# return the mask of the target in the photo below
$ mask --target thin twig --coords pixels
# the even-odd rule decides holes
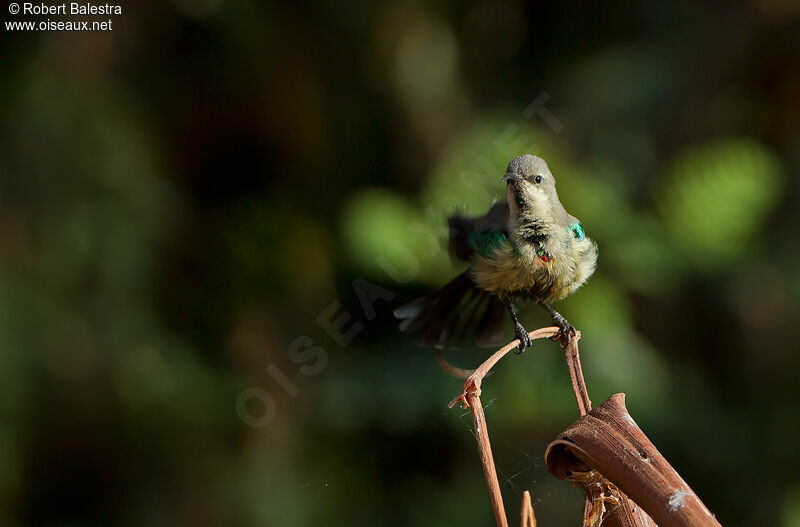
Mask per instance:
[[[592,408],[582,371],[578,347],[577,343],[580,338],[580,332],[577,332],[565,349],[565,354],[570,376],[578,407],[579,412],[581,416],[586,415]]]
[[[641,527],[655,526],[655,522],[640,509],[635,503],[622,493],[601,474],[595,472],[591,484],[580,480],[580,475],[573,472],[573,480],[584,487],[586,492],[585,496],[583,522],[584,527],[606,524],[610,526]],[[588,414],[592,408],[582,371],[578,346],[580,335],[579,331],[565,348],[565,356],[579,412],[582,417]],[[606,518],[606,503],[612,503],[616,505],[610,518]]]
[[[519,345],[519,340],[515,339],[495,353],[471,373],[464,384],[461,395],[457,397],[448,405],[452,408],[459,400],[469,408],[472,414],[475,434],[482,466],[489,492],[495,517],[498,527],[508,527],[508,523],[493,457],[484,413],[480,398],[480,386],[483,379],[500,359]],[[546,327],[528,333],[531,339],[535,339],[551,337],[559,331],[557,327]]]
[[[480,396],[481,391],[480,387],[483,379],[495,364],[507,354],[519,345],[519,340],[515,339],[500,349],[491,356],[470,374],[463,386],[462,393],[450,402],[448,407],[452,408],[457,403],[461,401],[465,407],[470,407],[467,396],[473,392]],[[558,328],[553,326],[542,328],[529,332],[529,336],[532,340],[552,337],[558,332]]]
[[[460,367],[455,366],[444,359],[439,349],[437,349],[436,354],[437,360],[441,369],[447,374],[454,377],[462,379],[467,379],[475,370],[459,368]]]
[[[583,369],[581,366],[581,357],[578,351],[578,342],[581,337],[579,332],[569,342],[564,350],[564,355],[567,360],[567,368],[569,371],[569,377],[572,382],[572,389],[575,393],[575,400],[578,404],[578,412],[583,416],[589,413],[592,408],[592,402],[589,398],[589,390],[586,389],[586,382],[583,377]],[[594,523],[593,519],[595,515],[593,501],[591,496],[588,492],[584,495],[583,504],[583,525],[585,527]]]
[[[537,524],[531,500],[530,492],[526,490],[523,495],[523,501],[521,515],[521,527],[536,527]]]
[[[502,496],[493,458],[485,417],[479,395],[474,392],[470,392],[467,396],[473,419],[474,428],[480,456],[481,462],[489,491],[490,498],[498,527],[508,527],[508,523],[503,504]]]
[[[578,342],[580,338],[579,331],[570,341],[565,348],[565,356],[575,397],[580,415],[584,417],[591,409],[591,403],[583,375],[578,346]],[[586,492],[584,502],[584,510],[582,524],[585,527],[595,524],[596,513],[594,505],[594,501],[590,492]],[[602,521],[602,514],[601,514],[598,523]]]

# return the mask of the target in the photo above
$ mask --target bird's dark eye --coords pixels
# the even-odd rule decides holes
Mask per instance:
[[[544,179],[542,175],[538,174],[533,178],[534,183],[539,184],[541,184],[542,183]]]

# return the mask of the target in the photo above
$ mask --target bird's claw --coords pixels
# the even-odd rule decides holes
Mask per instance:
[[[562,347],[566,347],[572,339],[572,337],[576,335],[576,328],[566,320],[563,316],[557,313],[553,317],[553,324],[559,328],[558,332],[551,337],[551,340],[561,342]]]
[[[524,352],[527,348],[532,346],[532,341],[528,333],[521,324],[517,323],[515,327],[515,335],[519,340],[518,351],[515,353],[518,355]]]

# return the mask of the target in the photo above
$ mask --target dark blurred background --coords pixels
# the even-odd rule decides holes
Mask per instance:
[[[574,2],[535,6],[514,2],[311,2],[304,6],[229,0],[126,1],[110,32],[13,32],[3,28],[0,86],[0,524],[12,526],[175,525],[243,526],[370,525],[492,525],[493,519],[466,410],[445,408],[462,383],[441,372],[433,355],[397,331],[392,308],[442,285],[458,271],[443,249],[445,216],[454,210],[482,213],[504,189],[499,178],[512,156],[527,152],[545,156],[557,178],[562,200],[600,246],[599,268],[590,282],[558,307],[582,332],[584,370],[594,403],[622,390],[638,423],[726,526],[800,526],[799,383],[800,215],[800,3],[791,0],[623,5]],[[582,492],[549,476],[542,461],[545,445],[578,416],[562,355],[554,343],[540,342],[522,356],[509,356],[484,385],[484,401],[509,515],[515,525],[523,489],[532,489],[540,526],[579,525]],[[458,366],[475,367],[487,349],[444,352]],[[549,324],[538,308],[527,309],[528,326]],[[11,17],[4,1],[1,20],[42,20],[47,17]]]

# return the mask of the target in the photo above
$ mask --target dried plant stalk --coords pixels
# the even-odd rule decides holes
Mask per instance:
[[[461,394],[450,402],[448,406],[451,408],[460,401],[466,407],[470,407],[468,400],[469,393],[481,394],[481,384],[483,379],[500,359],[513,350],[519,345],[519,340],[515,339],[496,352],[470,374],[467,378],[463,386]],[[553,337],[558,331],[557,327],[545,327],[533,331],[529,333],[531,340]]]
[[[441,369],[447,374],[453,377],[463,379],[467,379],[470,375],[474,373],[474,370],[464,369],[455,366],[450,363],[444,359],[441,353],[441,350],[437,349],[436,354],[437,361]]]
[[[514,340],[496,352],[468,376],[463,386],[461,394],[450,402],[449,407],[453,407],[460,400],[472,413],[474,429],[483,470],[487,484],[496,522],[499,527],[509,527],[503,504],[502,495],[493,458],[485,417],[480,399],[480,386],[483,379],[494,365],[506,354],[518,346],[520,340]],[[542,328],[529,333],[531,340],[553,336],[557,331],[556,327]]]
[[[478,394],[473,392],[467,395],[467,400],[472,414],[475,434],[483,470],[486,480],[495,517],[498,527],[508,527],[508,523],[503,504],[502,495],[495,467],[484,414],[482,405]]]
[[[631,500],[602,475],[596,471],[587,468],[582,472],[576,469],[572,475],[573,484],[581,485],[585,492],[584,512],[582,526],[587,527],[598,527],[602,525],[606,527],[656,527],[655,522]],[[592,407],[583,375],[580,359],[578,344],[580,332],[565,346],[565,355],[573,389],[580,414],[584,416],[590,412]]]
[[[593,411],[581,368],[578,346],[579,332],[565,348],[565,355],[577,404],[582,417],[549,445],[545,456],[548,470],[558,478],[571,480],[584,488],[586,495],[583,520],[584,527],[656,527],[655,518],[662,527],[719,526],[713,516],[637,427],[624,408],[624,394],[617,394]],[[508,527],[498,479],[493,459],[484,412],[480,399],[482,380],[499,360],[518,345],[518,340],[514,340],[496,352],[467,377],[460,395],[451,401],[450,408],[460,401],[471,411],[481,461],[498,527]],[[523,500],[522,527],[534,527],[536,521],[527,491]],[[529,333],[531,339],[547,338],[556,335],[557,327],[546,327]],[[469,370],[457,370],[451,366],[452,373],[466,374]],[[625,494],[646,505],[643,509]]]
[[[537,524],[532,504],[530,492],[526,490],[523,495],[523,499],[521,515],[521,527],[536,527]]]
[[[622,506],[620,512],[633,516],[647,513],[662,527],[720,527],[719,523],[691,489],[648,439],[628,413],[624,403],[624,394],[616,394],[573,424],[548,446],[544,456],[549,472],[559,479],[569,479],[580,482],[584,474],[596,472],[601,473],[620,490],[634,499],[644,510]]]

